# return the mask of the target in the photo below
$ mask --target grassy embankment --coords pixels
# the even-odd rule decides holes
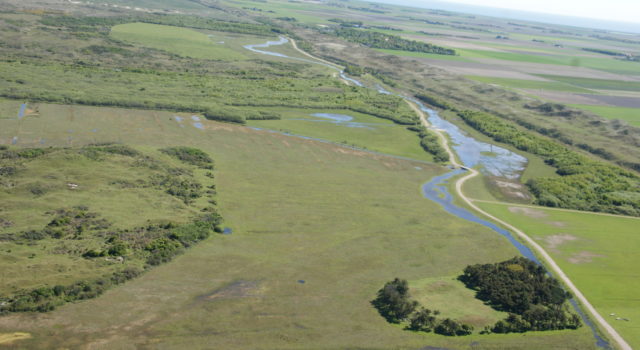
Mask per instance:
[[[637,227],[640,222],[638,218],[625,218],[585,213],[560,211],[542,208],[533,208],[514,205],[476,202],[482,209],[522,229],[541,243],[600,313],[607,318],[610,324],[634,347],[640,346],[640,334],[637,323],[640,318],[640,306],[635,291],[639,288],[636,268],[640,262],[636,253],[640,248],[637,237]]]

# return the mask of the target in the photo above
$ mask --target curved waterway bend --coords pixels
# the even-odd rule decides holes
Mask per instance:
[[[465,168],[478,168],[485,174],[513,179],[517,179],[525,168],[527,164],[527,159],[507,149],[488,143],[477,140],[467,134],[454,124],[440,117],[436,111],[427,107],[419,101],[413,98],[392,93],[378,85],[374,88],[381,94],[393,94],[417,105],[420,110],[428,114],[428,121],[432,127],[447,133],[451,141],[453,149]],[[483,219],[466,209],[453,204],[453,197],[447,189],[448,180],[467,171],[462,167],[432,179],[422,186],[423,196],[441,205],[445,211],[460,218],[488,227],[504,237],[525,257],[539,264],[542,264],[531,249],[516,239],[512,233],[487,220]],[[326,63],[304,58],[291,57],[281,53],[266,51],[261,49],[284,44],[290,41],[286,37],[280,37],[278,41],[269,41],[263,44],[249,45],[243,46],[248,50],[258,53],[273,56],[297,60],[325,66],[340,72],[342,78],[358,86],[365,86],[361,82],[346,76],[343,70],[336,66]],[[610,344],[601,337],[596,327],[580,308],[576,301],[572,299],[571,303],[584,322],[591,330],[599,348],[610,349]]]

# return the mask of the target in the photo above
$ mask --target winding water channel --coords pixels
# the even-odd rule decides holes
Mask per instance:
[[[448,134],[452,147],[462,164],[469,168],[478,168],[484,174],[512,179],[518,179],[522,171],[526,168],[527,162],[526,158],[507,149],[474,139],[454,124],[440,117],[436,111],[429,108],[416,99],[391,92],[378,85],[372,88],[383,94],[391,94],[407,100],[415,104],[424,112],[428,114],[427,120],[433,128],[440,129]],[[422,186],[423,196],[441,205],[445,211],[462,219],[482,225],[491,229],[503,236],[519,251],[521,255],[539,264],[542,264],[531,249],[516,239],[512,233],[491,222],[481,218],[469,210],[459,206],[453,203],[453,197],[447,188],[449,180],[467,171],[463,169],[454,169],[447,173],[433,178]],[[289,42],[288,38],[280,37],[278,41],[269,41],[262,44],[249,45],[243,46],[252,52],[326,66],[339,72],[341,78],[358,86],[365,87],[361,82],[348,76],[337,66],[309,59],[288,56],[281,53],[262,50],[271,46],[283,45]],[[573,298],[571,303],[584,322],[591,330],[598,347],[605,349],[611,349],[610,345],[600,336],[597,328],[585,314]]]

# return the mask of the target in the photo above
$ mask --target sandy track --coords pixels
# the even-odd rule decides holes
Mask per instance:
[[[598,312],[551,257],[542,247],[525,233],[517,228],[477,207],[464,193],[463,188],[464,183],[479,174],[477,170],[465,167],[458,163],[450,147],[447,139],[441,130],[433,130],[437,133],[450,156],[451,163],[454,167],[466,169],[470,173],[454,182],[457,195],[470,207],[477,212],[494,221],[502,225],[517,235],[530,247],[534,248],[538,256],[544,260],[547,266],[551,268],[556,278],[562,280],[577,300],[579,300],[583,307],[586,308],[593,318],[618,346],[621,350],[632,350],[632,348],[619,334]],[[421,120],[424,120],[424,113],[419,113]],[[427,123],[424,127],[428,127]]]
[[[477,170],[463,166],[458,162],[454,153],[449,145],[448,139],[441,130],[431,129],[437,134],[441,141],[443,146],[449,155],[451,164],[457,168],[462,168],[468,170],[469,174],[457,180],[455,184],[456,193],[466,204],[477,212],[494,221],[501,224],[516,234],[534,249],[552,270],[557,278],[563,281],[573,294],[580,302],[591,314],[597,323],[605,330],[621,350],[633,350],[630,346],[617,332],[597,311],[545,250],[526,234],[522,231],[500,219],[484,211],[475,205],[463,192],[462,187],[465,182],[480,174]],[[407,101],[413,110],[416,112],[424,126],[428,128],[429,126],[425,113],[414,104],[409,101]],[[294,40],[290,39],[294,48],[295,49],[306,56],[336,66],[329,62],[318,58],[299,49]]]

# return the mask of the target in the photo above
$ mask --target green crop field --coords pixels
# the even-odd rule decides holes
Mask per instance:
[[[598,79],[572,77],[548,75],[539,75],[542,77],[553,80],[589,89],[613,90],[634,91],[640,91],[640,82],[612,80]]]
[[[28,332],[33,338],[20,341],[20,346],[43,347],[59,346],[70,347],[106,342],[115,347],[131,344],[179,348],[222,347],[247,348],[260,343],[262,348],[375,347],[463,346],[473,340],[511,348],[539,348],[558,346],[593,349],[593,339],[587,328],[569,331],[506,335],[476,336],[459,339],[405,331],[386,322],[369,303],[384,282],[397,276],[416,281],[416,294],[431,301],[428,307],[452,311],[457,317],[490,320],[496,317],[495,312],[470,299],[465,302],[474,306],[468,315],[447,305],[435,305],[446,299],[437,293],[429,300],[429,283],[417,282],[426,279],[447,279],[460,273],[466,264],[497,261],[518,254],[506,240],[488,229],[455,218],[421,196],[420,185],[445,168],[364,153],[335,145],[203,120],[201,129],[186,114],[179,120],[173,113],[43,104],[37,106],[39,113],[16,120],[1,119],[0,142],[9,143],[17,134],[19,146],[38,145],[79,145],[94,142],[122,141],[143,148],[158,148],[178,144],[201,148],[215,159],[219,207],[227,225],[234,230],[231,235],[213,237],[186,251],[176,259],[92,300],[65,305],[45,315],[11,315],[0,318],[1,333]],[[458,300],[470,292],[460,290]]]
[[[517,79],[490,77],[476,76],[465,76],[470,79],[486,83],[495,84],[510,88],[531,89],[535,89],[557,91],[581,93],[592,93],[594,91],[564,83],[553,81],[542,81]]]
[[[640,247],[637,236],[640,219],[608,216],[587,213],[569,212],[546,209],[476,202],[481,208],[521,229],[541,244],[573,281],[604,318],[609,321],[634,348],[640,346],[640,303],[636,292],[640,285],[637,268],[640,263],[637,253]]]
[[[248,58],[241,51],[241,44],[264,41],[264,38],[257,38],[218,32],[210,32],[206,34],[192,29],[145,23],[128,23],[114,26],[111,30],[111,36],[116,39],[158,49],[164,50],[185,57],[215,60],[242,60]]]
[[[609,119],[616,119],[623,120],[633,126],[640,127],[640,108],[631,108],[612,106],[581,105],[572,105],[573,107],[590,111],[596,114]]]

